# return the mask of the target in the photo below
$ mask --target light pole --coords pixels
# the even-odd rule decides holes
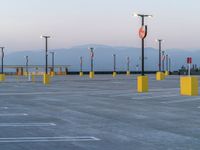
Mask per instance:
[[[150,15],[140,14],[134,13],[134,16],[137,17],[141,17],[141,27],[139,31],[140,37],[142,40],[142,54],[141,52],[142,57],[141,62],[142,66],[141,64],[142,68],[142,70],[141,75],[144,76],[144,39],[146,38],[147,34],[147,25],[144,25],[144,20],[146,17],[150,17],[150,18],[154,16]]]
[[[45,38],[45,73],[48,74],[48,38],[49,40],[50,36],[41,36],[41,38]]]
[[[83,57],[81,55],[80,60],[80,72],[83,72]]]
[[[91,64],[91,68],[89,76],[90,78],[94,78],[94,49],[95,48],[91,47],[88,49],[90,50]]]
[[[127,75],[130,75],[130,57],[127,57]]]
[[[168,60],[168,55],[166,55],[166,71],[169,71]]]
[[[94,48],[92,47],[90,48],[88,49],[90,49],[91,63],[91,72],[95,71],[94,70]]]
[[[54,60],[55,56],[55,52],[50,52],[51,55],[52,53],[52,70],[54,74],[54,67],[55,69],[54,65],[55,67]]]
[[[169,72],[171,72],[171,58],[169,58]]]
[[[163,40],[162,39],[158,39],[155,41],[159,43],[159,72],[161,72],[161,58],[162,44]]]
[[[116,72],[116,54],[113,54],[113,77],[116,77],[117,73]]]
[[[45,74],[43,76],[43,83],[46,85],[50,83],[50,76],[48,74],[48,39],[51,37],[49,36],[42,36],[40,37],[45,39]]]
[[[79,74],[81,78],[83,75],[83,57],[81,55],[80,60],[80,73]]]
[[[28,69],[29,57],[27,56],[25,56],[26,60],[26,73],[28,76],[29,72],[28,74]]]
[[[165,70],[165,66],[164,68],[165,64],[165,51],[162,51],[162,67],[163,73]]]
[[[116,72],[116,54],[113,54],[113,72]]]
[[[6,47],[0,47],[1,49],[1,73],[3,76],[4,72],[4,48]]]

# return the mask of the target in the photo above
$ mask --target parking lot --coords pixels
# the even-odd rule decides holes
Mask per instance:
[[[124,75],[120,75],[113,79],[111,75],[98,75],[93,79],[89,79],[88,76],[81,77],[73,75],[71,76],[58,76],[53,78],[51,84],[47,86],[42,84],[42,77],[36,77],[36,82],[34,83],[27,81],[26,77],[8,76],[5,83],[0,83],[0,149],[3,150],[101,150],[197,150],[200,146],[200,97],[190,97],[180,96],[179,87],[179,76],[169,76],[163,81],[156,81],[154,74],[149,76],[149,92],[139,94],[136,90],[137,83],[135,75],[129,77]]]

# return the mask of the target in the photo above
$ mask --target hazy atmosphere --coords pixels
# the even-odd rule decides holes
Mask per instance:
[[[161,38],[165,39],[165,43],[163,44],[163,48],[168,49],[174,48],[192,50],[200,49],[199,42],[200,37],[199,32],[200,20],[194,15],[200,13],[199,4],[200,6],[200,1],[196,0],[176,0],[178,1],[170,0],[165,1],[157,0],[108,0],[70,0],[1,0],[1,6],[0,15],[1,19],[0,38],[0,44],[6,47],[7,54],[14,51],[35,50],[39,50],[43,49],[43,40],[39,38],[41,34],[47,34],[52,36],[52,37],[49,43],[50,49],[68,48],[79,45],[90,44],[101,44],[113,46],[119,46],[140,47],[140,40],[138,37],[138,30],[140,23],[137,18],[132,17],[133,12],[153,14],[154,17],[146,20],[149,28],[149,33],[146,42],[146,46],[156,48],[155,38]]]

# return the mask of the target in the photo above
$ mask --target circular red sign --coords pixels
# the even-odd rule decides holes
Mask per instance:
[[[143,26],[139,29],[139,36],[142,40],[143,39],[145,38],[147,34],[146,28],[147,27]]]

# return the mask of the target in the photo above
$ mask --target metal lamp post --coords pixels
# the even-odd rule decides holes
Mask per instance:
[[[51,37],[49,36],[41,36],[41,38],[45,38],[45,74],[43,76],[43,83],[46,85],[50,83],[50,76],[48,74],[48,39]]]
[[[54,60],[55,56],[55,52],[50,52],[52,55],[52,70],[54,73],[54,67],[55,69],[54,65],[55,67]]]
[[[45,73],[48,74],[48,38],[49,40],[50,36],[42,36],[40,37],[45,38]]]
[[[26,72],[27,76],[29,71],[28,70],[29,57],[27,56],[25,56],[26,60]]]
[[[116,72],[116,54],[113,54],[113,72]]]
[[[161,72],[161,56],[162,48],[162,44],[163,40],[162,39],[158,39],[156,40],[159,44],[159,72]]]
[[[81,55],[80,60],[80,73],[79,74],[81,78],[83,75],[83,57]]]
[[[117,76],[116,67],[116,54],[113,54],[113,77],[116,77]]]
[[[95,48],[91,47],[88,49],[90,50],[91,64],[91,68],[89,76],[90,78],[94,78],[94,49]]]
[[[169,71],[169,58],[167,54],[166,57],[166,71]]]
[[[140,14],[134,13],[134,16],[137,17],[141,17],[141,27],[139,33],[140,33],[140,37],[142,40],[142,55],[141,53],[142,57],[141,62],[142,66],[141,64],[142,67],[142,70],[141,75],[144,76],[144,39],[146,38],[147,34],[147,25],[144,25],[144,19],[147,17],[154,17],[151,15]]]
[[[83,72],[83,57],[81,55],[80,60],[80,72]]]
[[[162,51],[162,69],[164,73],[165,70],[165,51]]]
[[[130,57],[127,57],[127,72],[126,73],[128,77],[131,73],[130,72]]]
[[[0,47],[1,49],[1,73],[3,76],[4,72],[4,47]]]
[[[94,70],[94,48],[92,47],[90,48],[88,49],[90,49],[91,59],[91,72],[95,71]]]

